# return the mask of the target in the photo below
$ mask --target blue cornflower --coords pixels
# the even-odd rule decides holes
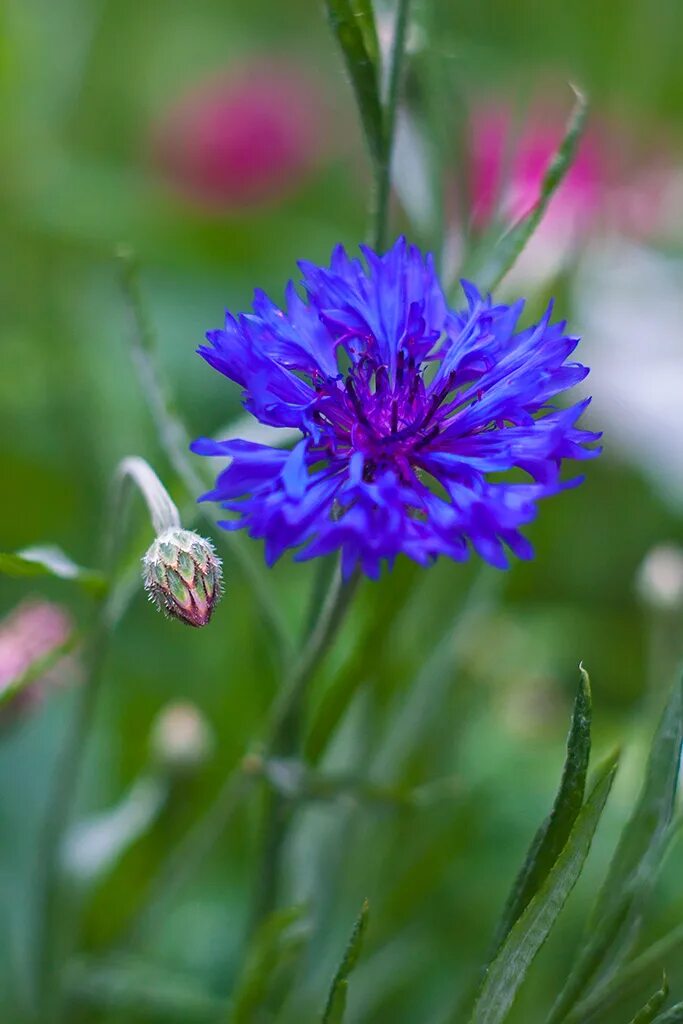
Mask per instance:
[[[575,426],[589,400],[558,410],[550,400],[586,377],[588,369],[568,360],[579,339],[565,334],[565,322],[551,323],[551,306],[538,324],[516,331],[524,303],[497,304],[464,281],[465,309],[450,308],[430,258],[401,238],[385,256],[362,247],[366,263],[350,258],[340,245],[334,250],[329,269],[301,261],[305,299],[289,283],[284,310],[277,307],[261,290],[255,293],[252,314],[226,315],[225,327],[206,334],[210,345],[198,349],[208,363],[242,387],[245,408],[266,425],[298,429],[302,437],[290,451],[241,440],[198,439],[191,447],[196,453],[232,459],[204,500],[216,501],[239,517],[220,524],[227,529],[247,528],[252,537],[264,538],[266,559],[271,564],[288,548],[298,548],[296,559],[309,559],[341,548],[344,575],[348,576],[357,564],[372,578],[401,553],[424,565],[442,555],[465,560],[471,548],[496,567],[507,568],[506,547],[520,558],[531,558],[533,548],[518,530],[535,517],[537,500],[581,481],[559,481],[562,460],[593,458],[600,449],[586,446],[601,436]]]

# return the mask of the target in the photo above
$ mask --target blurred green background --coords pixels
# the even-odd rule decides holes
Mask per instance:
[[[368,175],[348,85],[319,3],[151,0],[6,0],[0,11],[0,301],[1,547],[11,551],[33,543],[56,542],[84,566],[98,563],[109,478],[123,455],[144,455],[179,499],[188,501],[165,456],[130,358],[128,321],[114,254],[120,242],[136,249],[164,373],[192,435],[211,433],[240,414],[238,389],[209,370],[193,351],[226,308],[247,309],[255,285],[279,298],[299,258],[323,261],[339,240],[353,248],[365,235]],[[607,428],[604,457],[588,466],[586,485],[549,502],[529,531],[538,558],[501,575],[443,563],[426,572],[404,564],[377,584],[365,583],[337,650],[315,682],[309,724],[309,752],[327,696],[353,684],[356,694],[321,757],[324,765],[406,791],[446,779],[422,806],[406,809],[348,794],[298,810],[287,854],[286,904],[307,904],[303,947],[278,976],[272,1010],[252,1019],[297,1022],[315,1019],[362,898],[370,898],[371,922],[365,953],[351,986],[348,1021],[437,1024],[472,982],[524,850],[553,799],[580,659],[592,673],[597,754],[625,741],[627,757],[587,871],[521,996],[513,1019],[528,1022],[561,985],[588,906],[637,787],[640,763],[659,695],[669,684],[679,651],[680,619],[675,612],[655,622],[638,601],[633,580],[646,553],[658,543],[682,540],[681,484],[654,480],[647,450],[614,441],[595,401],[590,424]],[[149,933],[130,943],[125,930],[168,850],[205,806],[252,739],[279,684],[265,625],[218,535],[225,558],[226,594],[209,628],[196,632],[164,619],[137,593],[113,644],[78,803],[84,815],[115,805],[149,766],[149,733],[157,711],[174,698],[196,703],[216,735],[213,753],[199,771],[174,783],[172,797],[151,827],[83,895],[80,952],[103,962],[114,948],[148,971],[165,970],[227,998],[238,976],[258,857],[261,797],[256,791],[232,821],[202,871],[172,900]],[[683,153],[683,6],[674,0],[543,5],[529,0],[450,4],[416,1],[420,55],[439,71],[453,102],[437,110],[442,134],[456,136],[479,95],[516,97],[521,107],[549,82],[562,98],[569,79],[589,92],[598,124],[616,120],[628,131],[626,143],[610,143],[613,167],[664,153],[673,179]],[[251,202],[203,203],[176,187],[154,144],[179,99],[214,74],[273,63],[299,77],[317,105],[310,159],[291,185]],[[31,909],[41,816],[75,691],[67,687],[0,736],[0,1015],[6,1024],[23,1021],[30,966]],[[37,592],[69,606],[79,627],[88,625],[89,600],[65,583],[1,579],[0,613]],[[292,628],[302,624],[315,569],[283,560],[268,576]],[[683,918],[680,842],[667,861],[646,928],[652,938]],[[582,332],[587,299],[577,300],[576,263],[572,260],[552,277],[531,283],[533,308],[554,290],[560,314]],[[683,233],[659,231],[660,220],[636,246],[665,262],[675,295],[683,278]],[[117,1022],[173,1018],[108,998],[74,1005],[73,1020]],[[680,321],[673,317],[642,337],[640,387],[647,390],[656,333],[683,352]],[[465,629],[453,626],[475,580],[475,610]],[[683,436],[672,429],[665,456],[682,452]],[[625,404],[621,413],[637,435],[639,414]],[[446,632],[451,641],[437,665],[430,660]],[[683,999],[683,971],[671,966],[671,981]],[[670,373],[683,385],[683,359],[672,358]],[[445,188],[458,176],[455,142]],[[395,222],[410,231],[408,217],[397,208]],[[137,533],[141,555],[152,533]],[[595,384],[609,391],[609,372]],[[177,144],[192,148],[192,131]]]

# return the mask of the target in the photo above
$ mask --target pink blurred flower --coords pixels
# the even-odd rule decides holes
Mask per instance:
[[[203,81],[173,103],[155,130],[153,142],[154,162],[168,184],[191,201],[210,209],[228,209],[276,200],[296,189],[310,175],[321,155],[320,84],[311,81],[296,67],[282,63],[261,61],[233,71],[220,73]]]
[[[525,280],[545,279],[557,272],[572,258],[579,246],[600,235],[629,237],[643,242],[671,232],[674,193],[680,195],[680,179],[666,146],[644,148],[643,143],[623,126],[605,119],[594,120],[580,142],[576,158],[552,199],[538,229],[531,238],[512,274]],[[532,105],[530,110],[517,116],[504,100],[486,102],[473,109],[471,131],[470,185],[473,205],[467,217],[479,231],[495,220],[503,229],[527,214],[538,200],[544,176],[563,136],[568,109],[553,103]],[[460,225],[464,219],[459,213],[449,241],[452,261],[456,266],[462,243]]]
[[[20,604],[0,622],[0,695],[39,661],[67,643],[74,630],[73,622],[68,612],[60,606],[42,599],[31,599]],[[41,701],[48,687],[64,679],[66,665],[72,661],[65,656],[44,673],[23,688],[1,708],[0,721],[6,722],[8,716],[13,717],[15,713],[29,709]]]
[[[497,214],[506,222],[517,221],[531,210],[538,199],[543,178],[554,153],[562,139],[565,116],[557,110],[533,110],[517,130],[516,120],[510,108],[500,104],[491,104],[474,111],[472,127],[472,159],[471,176],[473,196],[473,222],[482,226]],[[569,231],[574,236],[588,232],[600,216],[612,176],[603,134],[593,131],[583,137],[575,160],[548,209],[545,222],[551,222],[555,231]]]

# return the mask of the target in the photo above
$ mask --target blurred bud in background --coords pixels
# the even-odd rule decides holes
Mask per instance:
[[[149,597],[159,609],[170,617],[179,619],[194,627],[202,627],[210,621],[214,607],[222,594],[222,565],[211,542],[194,532],[174,527],[157,537],[143,558],[143,582]]]
[[[20,714],[40,704],[50,688],[63,683],[79,673],[78,666],[74,658],[62,652],[73,636],[74,626],[71,616],[62,606],[37,598],[25,601],[0,621],[0,697],[35,668],[38,674],[0,706],[0,723],[7,724]],[[40,665],[45,663],[45,672],[40,671]]]
[[[661,544],[650,550],[641,564],[636,577],[636,586],[638,595],[645,606],[657,612],[670,612],[683,610],[683,548],[673,544]]]
[[[221,211],[276,201],[303,186],[321,160],[324,147],[321,140],[323,122],[320,100],[320,84],[307,78],[296,65],[262,59],[233,71],[219,73],[198,84],[174,100],[154,130],[152,142],[154,164],[168,185],[188,200],[209,210]]]
[[[179,701],[167,704],[158,714],[153,723],[150,738],[151,752],[155,762],[165,770],[176,772],[191,771],[204,763],[211,754],[214,747],[214,735],[208,722],[199,709],[192,703]]]

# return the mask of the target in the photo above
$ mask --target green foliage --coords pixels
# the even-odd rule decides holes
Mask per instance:
[[[303,910],[300,906],[274,912],[259,927],[251,942],[243,972],[232,995],[232,1005],[229,1017],[230,1024],[249,1024],[258,1018],[258,1011],[268,998],[274,974],[286,959],[290,958],[300,950],[305,937],[305,932],[297,932],[294,926],[301,922]]]
[[[488,970],[471,1019],[472,1024],[501,1024],[507,1017],[518,989],[522,983],[531,964],[550,932],[568,896],[579,877],[613,782],[618,761],[614,756],[600,769],[593,789],[577,818],[568,840],[542,886],[510,931],[501,949]]]
[[[667,979],[664,973],[661,988],[654,993],[647,1003],[636,1015],[631,1022],[631,1024],[651,1024],[666,1001],[669,993],[669,988]]]
[[[528,214],[507,230],[492,246],[487,238],[479,249],[484,253],[482,266],[466,271],[476,274],[476,280],[482,290],[493,290],[514,265],[541,222],[550,202],[574,162],[581,139],[585,130],[588,110],[587,99],[575,89],[576,100],[561,143],[546,171],[540,189],[538,199]]]
[[[514,884],[494,941],[494,950],[498,950],[512,927],[540,887],[552,868],[567,840],[583,802],[591,748],[591,728],[592,710],[590,682],[587,672],[580,665],[580,677],[567,744],[567,753],[560,785],[551,813],[534,838],[521,871]]]
[[[87,591],[96,596],[102,595],[106,588],[106,581],[103,575],[97,571],[80,567],[56,545],[48,546],[33,546],[14,553],[0,552],[0,573],[19,578],[47,576],[57,579],[76,582]]]
[[[77,1003],[94,1011],[104,1009],[108,1012],[120,1014],[130,1020],[130,1015],[150,1021],[166,1021],[175,1024],[218,1024],[225,1019],[226,1005],[223,1000],[209,995],[190,978],[172,972],[129,955],[120,955],[103,961],[81,960],[72,963],[67,979],[67,990],[70,998]]]
[[[326,0],[326,7],[331,27],[341,50],[354,91],[369,151],[374,161],[380,161],[384,158],[386,142],[382,106],[380,97],[377,37],[370,0]]]
[[[595,990],[578,1005],[577,1011],[569,1016],[572,1021],[579,1018],[586,1024],[600,1021],[609,1012],[642,993],[661,971],[664,964],[673,966],[678,962],[683,949],[683,925],[655,943],[626,965]]]
[[[354,926],[351,936],[342,960],[332,982],[325,1009],[322,1018],[322,1024],[339,1024],[343,1021],[346,1004],[348,985],[348,979],[355,966],[360,955],[364,934],[367,927],[369,908],[368,901],[365,900]]]
[[[634,811],[622,834],[596,905],[582,949],[575,961],[566,985],[555,1004],[548,1023],[557,1024],[565,1019],[582,995],[588,991],[600,971],[619,963],[630,949],[640,925],[643,903],[653,886],[670,837],[670,826],[677,788],[681,747],[683,736],[683,682],[678,682],[673,688],[652,742],[644,784]]]
[[[655,1018],[652,1024],[680,1024],[683,1020],[683,1002],[677,1004]]]

